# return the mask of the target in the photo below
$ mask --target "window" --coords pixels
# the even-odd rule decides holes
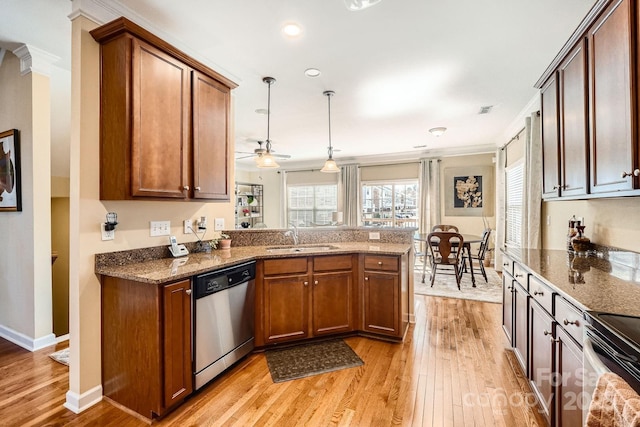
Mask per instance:
[[[505,242],[507,246],[521,247],[522,243],[523,196],[524,192],[524,161],[519,161],[506,169],[506,194],[505,201],[506,205],[505,222],[506,220],[505,233]]]
[[[332,213],[337,211],[337,185],[333,184],[327,185],[290,185],[287,187],[288,199],[288,223],[303,227],[311,227],[317,225],[330,225],[332,222]]]
[[[362,226],[389,227],[418,227],[418,182],[414,180],[410,181],[377,183],[366,183],[362,185]]]

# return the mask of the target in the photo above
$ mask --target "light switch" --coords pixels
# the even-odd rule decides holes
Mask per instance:
[[[214,229],[215,231],[219,231],[224,230],[225,224],[224,218],[215,218],[214,225]]]

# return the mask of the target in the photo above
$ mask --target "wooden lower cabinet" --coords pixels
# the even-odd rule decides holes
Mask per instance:
[[[258,262],[258,270],[256,301],[256,346],[286,342],[332,334],[351,332],[354,328],[355,307],[356,301],[355,294],[354,267],[356,263],[353,255],[332,255],[324,256],[270,259]]]
[[[404,257],[381,255],[363,255],[364,274],[362,283],[363,313],[363,320],[362,331],[390,337],[401,340],[408,324],[408,313],[407,309],[408,301],[405,279],[402,273],[404,269]]]
[[[554,394],[554,346],[552,341],[553,337],[553,319],[538,303],[532,300],[530,304],[529,314],[531,327],[530,332],[530,365],[529,378],[534,392],[536,393],[544,415],[549,423],[551,422]]]
[[[529,329],[528,312],[529,297],[527,291],[516,281],[514,281],[513,292],[513,338],[512,343],[515,354],[525,375],[528,375],[529,345],[528,333]]]
[[[103,276],[101,285],[102,311],[102,380],[104,396],[150,419],[161,416],[192,393],[191,342],[191,283],[190,279],[164,285],[156,285]]]
[[[556,386],[555,393],[555,426],[581,426],[583,415],[583,372],[584,370],[582,350],[569,335],[565,330],[558,326],[556,328],[556,362],[555,360],[557,374],[554,381]]]
[[[503,311],[502,316],[502,326],[505,333],[510,344],[513,345],[513,319],[514,313],[513,296],[515,281],[511,275],[505,272],[504,272],[502,277],[503,287],[503,292],[502,307]]]

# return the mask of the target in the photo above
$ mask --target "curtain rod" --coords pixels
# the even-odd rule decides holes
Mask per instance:
[[[503,150],[506,149],[508,145],[512,143],[515,140],[519,140],[519,136],[526,128],[526,126],[517,132],[517,134],[513,137],[499,149]],[[536,111],[535,112],[536,116],[540,117],[542,111],[538,110]]]

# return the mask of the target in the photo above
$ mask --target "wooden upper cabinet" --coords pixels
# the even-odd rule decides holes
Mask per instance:
[[[542,138],[543,164],[543,198],[552,198],[559,196],[559,138],[558,105],[558,87],[556,74],[553,74],[541,89]]]
[[[132,74],[131,97],[132,106],[131,121],[132,125],[131,150],[131,188],[133,197],[139,196],[185,198],[188,194],[188,163],[189,129],[190,71],[188,67],[157,49],[137,39],[132,39]],[[104,122],[102,126],[113,126]],[[103,111],[109,108],[103,105]]]
[[[100,185],[101,200],[187,199],[230,200],[229,164],[230,112],[230,91],[237,85],[125,18],[120,18],[91,31],[91,35],[101,44]]]
[[[230,89],[217,81],[199,72],[193,71],[193,164],[194,190],[193,197],[218,200],[229,200],[231,187],[228,160],[230,155],[228,145],[230,121],[229,115],[230,107]]]
[[[634,93],[638,83],[632,79],[636,74],[634,70],[632,47],[636,43],[632,41],[631,4],[630,0],[615,0],[601,15],[588,30],[590,86],[591,152],[591,176],[590,189],[592,193],[600,193],[633,189],[636,179],[632,176],[623,177],[624,172],[632,172],[637,166],[636,158],[637,144],[635,137],[635,117],[634,100],[638,96]]]
[[[586,40],[581,40],[570,53],[565,61],[560,65],[558,75],[559,82],[560,128],[560,196],[575,196],[588,194],[588,146],[589,142],[587,117],[588,111],[587,68],[585,48]]]

